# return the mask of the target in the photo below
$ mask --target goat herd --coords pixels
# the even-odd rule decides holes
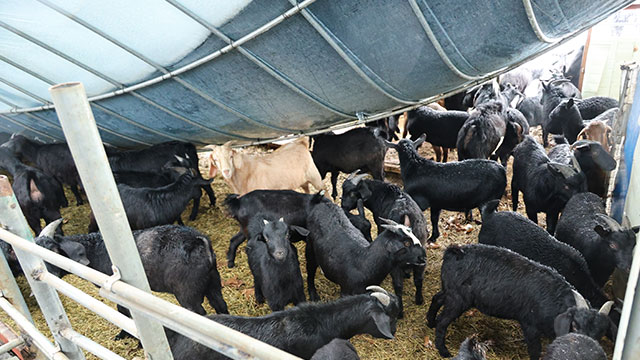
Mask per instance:
[[[447,247],[441,267],[441,289],[431,300],[426,316],[428,326],[436,329],[435,346],[442,357],[452,356],[444,344],[448,326],[471,307],[489,316],[519,321],[531,360],[541,356],[541,337],[555,339],[545,352],[545,359],[607,359],[597,340],[604,336],[614,339],[619,317],[603,287],[615,269],[629,271],[638,227],[622,226],[606,214],[603,202],[607,172],[615,167],[607,137],[618,102],[602,97],[583,99],[569,80],[559,77],[539,82],[539,94],[525,95],[535,81],[520,84],[505,77],[446,99],[447,110],[434,103],[408,112],[404,138],[397,142],[397,118],[391,118],[338,135],[330,133],[299,139],[264,155],[251,155],[226,145],[209,147],[210,178],[220,173],[234,193],[223,201],[229,214],[240,224],[240,230],[231,238],[226,262],[233,268],[237,247],[247,238],[246,252],[258,303],[266,302],[274,313],[254,318],[229,315],[210,239],[197,230],[182,225],[181,214],[192,199],[194,203],[189,219],[196,219],[202,190],[206,191],[212,206],[217,202],[209,181],[200,176],[196,148],[190,143],[170,142],[132,151],[106,150],[152,291],[173,293],[181,306],[205,316],[202,304],[205,296],[217,313],[209,318],[306,359],[358,359],[358,355],[348,339],[359,333],[389,339],[394,337],[397,319],[403,317],[403,279],[413,276],[416,304],[422,304],[427,249],[436,248],[440,210],[465,212],[470,221],[474,207],[481,209],[482,225],[477,244]],[[59,208],[68,206],[61,184],[69,185],[78,205],[82,203],[79,177],[66,144],[39,144],[17,134],[0,147],[0,167],[12,175],[13,189],[38,244],[109,275],[112,266],[94,218],[84,235],[63,236]],[[215,359],[223,356],[187,338],[166,330],[175,359]],[[384,181],[384,158],[388,148],[397,150],[404,189]],[[339,286],[342,298],[322,303],[315,287],[315,276],[319,266],[325,277]],[[473,336],[463,342],[456,359],[484,359],[484,347]],[[496,211],[507,185],[506,164],[511,154],[514,158],[511,186],[513,212]],[[341,208],[324,195],[323,177],[331,171],[332,197],[336,200],[338,172],[350,173],[342,186]],[[529,134],[530,126],[542,125],[545,146],[548,133],[560,134],[549,152]],[[305,241],[308,299],[305,295],[297,252],[292,242]],[[433,146],[438,162],[418,156],[417,148],[427,141]],[[15,274],[21,270],[9,245],[0,242]],[[364,207],[372,212],[378,236],[371,239],[371,225],[364,215]],[[390,273],[395,295],[378,286]],[[516,212],[522,191],[528,219]],[[546,231],[537,225],[537,213],[546,213]],[[456,147],[459,161],[447,162],[448,150]],[[431,236],[423,211],[430,208]],[[63,270],[50,266],[49,272],[64,277]],[[41,230],[40,219],[48,224]]]

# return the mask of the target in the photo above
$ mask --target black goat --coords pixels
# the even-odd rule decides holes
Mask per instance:
[[[213,179],[205,180],[198,176],[193,169],[182,168],[183,174],[178,177],[176,181],[169,185],[158,188],[136,188],[123,184],[119,184],[118,188],[128,220],[132,230],[149,228],[149,227],[172,223],[176,221],[181,221],[180,216],[186,207],[189,201],[194,198],[195,193],[200,193],[200,187],[211,183]],[[88,232],[94,232],[98,231],[97,222],[92,214],[90,221]]]
[[[239,224],[242,229],[230,239],[230,245],[227,253],[228,267],[234,267],[237,248],[244,240],[248,238],[248,227],[250,220],[258,214],[272,218],[278,218],[282,217],[287,224],[303,227],[306,227],[307,215],[309,204],[314,195],[306,194],[290,190],[254,190],[240,197],[236,194],[232,194],[228,195],[224,202],[228,212]],[[299,241],[303,239],[293,236],[292,241]]]
[[[540,102],[540,98],[536,97],[525,97],[516,107],[525,117],[530,127],[541,125],[543,125],[543,107]]]
[[[112,172],[133,171],[154,172],[161,171],[167,163],[179,157],[186,159],[188,163],[188,167],[194,170],[196,178],[200,180],[204,180],[200,173],[198,165],[198,158],[195,146],[190,143],[178,141],[171,141],[160,143],[144,149],[109,153],[108,157]],[[194,202],[192,211],[188,220],[194,220],[197,216],[200,201],[201,193],[194,193]],[[216,199],[213,191],[209,183],[205,183],[201,181],[201,186],[207,194],[210,200],[211,206],[215,206]]]
[[[572,144],[577,140],[578,136],[585,127],[584,119],[581,114],[580,107],[581,104],[592,104],[587,102],[590,98],[578,102],[572,98],[569,98],[561,101],[555,109],[553,109],[549,115],[550,126],[561,128],[561,132],[567,139],[570,144]],[[617,108],[609,108],[595,116],[592,120],[600,120],[606,123],[610,118],[616,114],[615,109]],[[584,113],[591,114],[591,108],[587,107]],[[611,98],[603,98],[607,100]],[[595,105],[599,105],[597,101]],[[615,103],[617,106],[617,101]]]
[[[379,129],[381,136],[390,141],[397,140],[399,139],[398,134],[400,130],[398,125],[399,115],[393,115],[388,117],[366,123],[367,127]]]
[[[575,193],[586,191],[586,179],[575,161],[573,165],[567,165],[551,161],[541,145],[528,134],[523,141],[514,150],[513,176],[511,184],[513,211],[517,211],[520,190],[523,194],[527,216],[537,224],[537,212],[546,212],[547,231],[553,235],[557,223],[559,214],[566,203]]]
[[[326,345],[317,350],[311,358],[311,360],[361,360],[355,348],[348,340],[340,339],[334,339]]]
[[[430,207],[431,213],[432,234],[428,241],[434,243],[439,236],[438,223],[441,209],[467,212],[490,200],[502,198],[506,185],[506,172],[504,167],[494,161],[481,159],[471,159],[463,161],[447,163],[439,163],[420,157],[416,151],[416,147],[424,141],[424,135],[414,142],[407,140],[402,140],[396,144],[388,144],[397,150],[400,161],[402,178],[404,185],[404,191],[409,194],[423,211]]]
[[[606,215],[603,199],[593,193],[581,193],[573,196],[566,205],[555,233],[557,239],[572,246],[582,253],[588,265],[595,282],[601,287],[608,280],[616,267],[625,271],[630,270],[636,238],[635,234],[640,230],[640,225],[630,228],[621,226],[613,219]]]
[[[607,360],[607,357],[604,351],[597,341],[588,336],[577,333],[571,333],[557,337],[547,348],[543,360]]]
[[[580,98],[580,94],[579,92],[568,79],[558,79],[550,81],[549,83],[543,82],[543,93],[540,100],[543,108],[543,121],[542,125],[543,131],[543,144],[546,148],[548,144],[548,134],[562,134],[562,129],[558,123],[554,122],[552,123],[549,115],[560,103],[563,99],[574,98]]]
[[[577,107],[583,120],[587,120],[594,119],[603,113],[610,109],[619,107],[618,101],[614,99],[609,97],[597,96],[592,97],[580,100],[576,100]]]
[[[580,169],[584,173],[586,178],[588,191],[596,194],[605,199],[607,193],[606,184],[608,173],[616,167],[616,161],[598,142],[590,140],[581,140],[577,141],[571,146],[567,144],[565,139],[561,136],[554,136],[554,141],[558,144],[549,151],[549,158],[553,161],[568,164],[572,161],[572,156],[576,159]]]
[[[228,313],[227,305],[222,296],[221,289],[221,280],[216,265],[216,258],[211,246],[211,242],[207,236],[190,227],[171,225],[166,225],[133,232],[133,234],[151,290],[161,292],[173,293],[180,305],[201,315],[206,313],[202,305],[205,295],[217,313]],[[53,236],[55,229],[60,224],[61,219],[49,224],[36,239],[36,243],[48,249],[71,258],[107,275],[112,275],[111,261],[101,234],[96,233],[68,236]],[[47,264],[47,268],[56,276],[63,276],[67,273],[54,266]],[[120,312],[127,313],[126,309],[118,305]],[[117,337],[126,336],[124,330]]]
[[[572,330],[599,339],[614,327],[607,317],[612,302],[602,307],[601,312],[591,309],[585,299],[553,269],[532,261],[507,249],[487,245],[475,244],[463,246],[451,246],[445,251],[441,272],[441,289],[433,298],[427,315],[428,327],[436,327],[436,337],[435,344],[441,356],[447,357],[451,356],[445,345],[446,333],[449,324],[473,306],[483,313],[500,318],[516,320],[520,323],[531,360],[538,360],[541,350],[540,337],[545,336],[553,339],[560,332]],[[437,313],[444,304],[444,310],[436,317]]]
[[[344,209],[346,215],[350,222],[364,235],[368,242],[372,242],[371,231],[371,223],[367,220],[365,216],[364,207],[362,199],[358,199],[356,207],[358,211],[357,215],[350,213],[350,211],[346,209]],[[343,187],[344,190],[344,184]]]
[[[3,145],[0,149],[0,167],[12,175],[13,181],[12,188],[16,198],[25,217],[30,227],[36,234],[40,232],[41,228],[40,219],[44,219],[47,224],[61,217],[59,208],[68,206],[62,186],[56,179],[35,168],[23,164],[6,148]]]
[[[377,226],[378,234],[383,232],[384,219],[389,219],[402,224],[408,216],[408,225],[423,247],[428,239],[427,223],[420,208],[411,197],[396,185],[376,180],[364,180],[362,175],[351,174],[343,183],[342,209],[349,211],[362,202],[373,214],[374,220]],[[421,266],[412,266],[411,269],[413,273],[416,290],[415,304],[423,304],[422,288],[425,268]],[[394,289],[397,294],[403,294],[404,265],[391,271]]]
[[[333,187],[332,194],[334,200],[337,196],[337,179],[340,171],[348,173],[358,170],[370,173],[375,179],[384,180],[384,159],[387,149],[385,145],[384,139],[377,135],[378,132],[367,128],[356,128],[342,134],[336,135],[331,133],[318,135],[314,136],[312,156],[315,164],[322,178],[324,178],[328,172],[331,172],[331,182]]]
[[[470,159],[487,159],[497,150],[505,136],[507,121],[505,117],[506,108],[504,104],[498,101],[491,101],[477,106],[470,114],[467,120],[460,129],[457,138],[456,146],[459,160]]]
[[[265,299],[272,311],[281,311],[289,303],[297,304],[305,301],[302,277],[296,248],[291,244],[289,237],[289,228],[303,236],[308,236],[308,230],[294,225],[288,226],[281,217],[279,220],[267,219],[262,216],[255,216],[249,224],[249,240],[246,249],[249,266],[254,278],[255,298],[259,304],[264,303]]]
[[[581,253],[570,246],[557,240],[546,231],[525,217],[516,212],[495,212],[500,200],[493,200],[481,206],[482,219],[483,223],[478,238],[479,243],[506,248],[537,262],[555,269],[571,284],[595,306],[599,307],[609,300],[592,278],[587,264]]]
[[[461,344],[458,353],[452,360],[486,360],[486,350],[489,342],[482,343],[478,341],[477,336],[473,335],[474,336],[467,337]]]
[[[258,317],[245,317],[226,315],[208,315],[210,319],[297,356],[307,359],[311,358],[316,351],[336,338],[348,339],[358,334],[368,334],[377,338],[393,339],[396,329],[396,319],[398,312],[398,302],[396,297],[377,287],[369,287],[372,293],[346,297],[327,303],[307,303],[285,310]],[[226,359],[223,355],[189,338],[171,331],[167,331],[173,357],[177,360],[210,359]]]
[[[310,233],[307,239],[306,254],[308,291],[312,301],[320,300],[315,285],[315,274],[319,264],[326,278],[340,285],[342,295],[356,294],[363,292],[367,284],[379,284],[394,269],[405,264],[409,265],[426,266],[425,250],[408,226],[408,217],[405,217],[405,225],[398,224],[391,220],[386,220],[387,224],[381,225],[385,230],[379,234],[372,243],[368,243],[361,233],[348,221],[342,209],[323,197],[316,195],[309,211],[307,221],[307,228]],[[402,317],[402,293],[398,294],[400,309],[400,317]]]
[[[77,205],[83,205],[82,196],[79,187],[81,183],[75,164],[70,151],[66,143],[56,144],[40,144],[28,139],[22,135],[14,134],[8,142],[4,144],[19,157],[33,164],[40,169],[46,174],[54,178],[61,183],[69,186],[75,197]]]
[[[427,106],[422,106],[414,110],[408,112],[406,127],[407,131],[411,134],[411,140],[417,140],[422,134],[426,134],[426,141],[430,143],[434,148],[439,147],[443,147],[443,156],[442,161],[447,162],[448,153],[449,149],[456,148],[456,144],[458,133],[465,122],[468,118],[470,114],[465,111],[441,111],[435,110]],[[436,161],[441,162],[440,152],[436,152]]]
[[[444,108],[450,111],[453,110],[464,111],[465,113],[469,106],[466,106],[463,102],[467,92],[463,90],[457,93],[444,98]]]
[[[529,135],[529,125],[523,114],[519,111],[509,107],[506,112],[506,119],[507,119],[505,135],[502,142],[490,158],[495,161],[499,159],[501,164],[506,167],[508,159],[512,154],[514,149],[519,143],[523,141],[525,135]]]

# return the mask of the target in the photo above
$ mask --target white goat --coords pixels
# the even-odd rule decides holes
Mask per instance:
[[[288,189],[292,190],[302,187],[305,192],[309,193],[309,184],[313,185],[317,191],[324,189],[324,185],[309,151],[309,141],[307,137],[303,137],[284,145],[271,153],[263,155],[251,155],[243,153],[231,148],[230,141],[220,146],[209,145],[205,147],[212,150],[209,159],[210,170],[208,175],[212,178],[220,171],[224,179],[236,194],[242,195],[254,190],[260,189],[283,190]]]

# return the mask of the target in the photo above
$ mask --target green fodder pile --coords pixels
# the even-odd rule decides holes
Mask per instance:
[[[398,321],[397,331],[393,340],[376,339],[366,335],[360,335],[351,339],[362,359],[441,359],[433,344],[435,337],[434,330],[426,327],[426,313],[432,297],[440,289],[440,268],[444,249],[451,244],[466,244],[475,243],[481,226],[473,222],[467,224],[462,213],[443,211],[439,223],[441,236],[438,240],[440,248],[427,250],[428,262],[423,287],[424,305],[416,305],[414,299],[415,288],[412,279],[406,279],[404,285],[405,318]],[[188,221],[189,205],[182,216],[184,222],[210,237],[217,260],[217,266],[222,279],[224,298],[232,315],[259,316],[268,314],[270,310],[266,304],[256,305],[253,289],[253,278],[248,267],[244,249],[246,242],[238,248],[235,268],[229,269],[226,264],[226,254],[230,239],[238,230],[237,222],[226,215],[222,202],[231,189],[218,177],[212,184],[218,201],[214,207],[210,206],[207,196],[203,194],[198,217],[195,221]],[[489,359],[528,359],[527,351],[519,325],[513,321],[502,320],[484,315],[474,309],[466,312],[448,327],[447,347],[455,355],[461,342],[468,336],[477,333],[482,341],[491,340],[487,355]],[[127,359],[143,355],[143,351],[137,348],[137,341],[131,339],[116,341],[112,340],[120,329],[65,297],[61,296],[66,310],[75,330],[98,342]],[[88,205],[76,206],[71,193],[66,190],[71,206],[61,211],[68,222],[64,226],[65,235],[86,233],[90,209]],[[34,298],[29,296],[30,292],[25,278],[21,276],[18,281],[40,331],[50,334]],[[315,282],[323,302],[339,298],[339,286],[327,280],[319,270]],[[100,298],[95,286],[73,275],[68,275],[64,280],[115,308],[115,304]],[[303,279],[306,279],[304,243],[296,243],[299,254]],[[509,185],[498,209],[509,210],[512,204]],[[600,343],[611,357],[613,343],[605,339]],[[427,144],[420,149],[423,156],[433,157],[431,147]],[[380,285],[392,293],[393,288],[389,277]],[[401,180],[397,175],[388,174],[387,180],[401,185]],[[160,297],[177,304],[172,294],[156,293]],[[345,176],[341,174],[338,184],[339,197]],[[205,299],[204,305],[208,314],[215,313]],[[474,209],[474,219],[480,220],[480,213]],[[325,181],[326,190],[331,189],[328,177]],[[450,161],[457,159],[455,152],[449,155]],[[7,321],[7,314],[1,313],[0,320]],[[388,155],[391,159],[397,155],[392,149]],[[511,164],[508,168],[508,182],[511,177]],[[371,214],[367,209],[367,216],[374,225]],[[524,207],[521,200],[519,211],[523,213]],[[92,354],[87,354],[89,359],[96,359]],[[428,209],[424,214],[429,219]],[[376,229],[372,226],[374,238]]]

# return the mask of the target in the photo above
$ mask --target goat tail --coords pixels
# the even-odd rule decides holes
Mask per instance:
[[[491,215],[496,212],[498,206],[500,201],[499,199],[493,199],[495,200],[491,200],[484,203],[480,206],[480,210],[483,221],[485,221],[487,217]]]
[[[227,211],[232,217],[236,218],[240,209],[240,199],[238,194],[230,194],[225,198],[224,202],[225,208],[226,206]]]
[[[215,310],[217,314],[228,314],[228,308],[226,303],[222,295],[221,289],[222,289],[221,279],[215,263],[215,261],[211,266],[209,271],[208,278],[205,295],[207,298],[210,304]]]

